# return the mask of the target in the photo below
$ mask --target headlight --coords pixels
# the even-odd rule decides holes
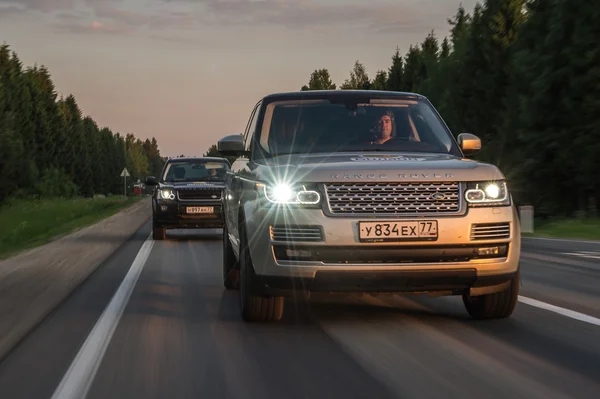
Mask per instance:
[[[319,204],[321,200],[321,196],[318,191],[310,189],[303,185],[298,186],[294,186],[284,183],[269,185],[261,183],[257,183],[256,186],[257,190],[271,203],[275,204],[298,205],[315,205]]]
[[[157,198],[160,199],[168,199],[173,200],[175,199],[175,195],[173,190],[169,189],[161,189],[157,191]]]
[[[465,193],[465,197],[470,206],[506,206],[510,205],[510,197],[508,191],[507,186],[505,181],[491,181],[489,182],[474,182],[468,183],[466,192]]]

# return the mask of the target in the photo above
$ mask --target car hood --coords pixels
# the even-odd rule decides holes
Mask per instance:
[[[166,187],[170,188],[181,189],[205,189],[216,188],[220,189],[225,187],[225,182],[213,182],[199,181],[195,182],[191,181],[189,182],[168,182],[161,183],[161,187],[166,188]]]
[[[338,154],[303,154],[283,155],[267,159],[264,163],[255,163],[252,172],[254,178],[263,181],[284,181],[288,182],[299,181],[305,182],[366,181],[372,182],[379,181],[479,181],[504,179],[504,175],[496,166],[447,154],[415,153],[404,153],[400,155],[396,153],[376,152],[358,152]]]

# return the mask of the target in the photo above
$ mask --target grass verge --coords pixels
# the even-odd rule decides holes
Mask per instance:
[[[98,222],[139,201],[142,197],[131,197],[116,196],[108,197],[65,199],[21,200],[10,200],[0,208],[0,259],[5,259],[21,251],[45,244],[58,237]]]
[[[542,221],[536,220],[534,227],[534,234],[524,234],[524,236],[572,239],[600,240],[600,218],[582,218],[580,219],[574,219],[556,220]]]

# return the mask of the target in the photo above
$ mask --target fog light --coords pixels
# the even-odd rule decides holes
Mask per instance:
[[[473,202],[479,202],[484,200],[485,198],[485,194],[482,190],[476,189],[472,190],[469,190],[466,195],[467,196],[467,200]]]
[[[312,253],[308,250],[295,250],[287,249],[286,252],[287,257],[294,258],[302,258],[302,257],[306,258],[311,257]]]
[[[318,193],[314,191],[299,191],[297,195],[297,199],[299,203],[306,204],[315,204],[319,203],[320,199],[320,197]]]
[[[488,247],[484,248],[479,248],[477,249],[477,253],[479,256],[483,256],[498,255],[500,251],[499,252],[499,247]]]
[[[161,205],[160,209],[162,210],[160,211],[164,211],[163,212],[168,210],[168,207],[165,205]]]

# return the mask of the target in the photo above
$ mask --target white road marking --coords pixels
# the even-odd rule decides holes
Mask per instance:
[[[578,251],[574,252],[563,252],[560,254],[571,256],[576,256],[585,258],[594,259],[600,260],[600,252],[584,251]]]
[[[521,240],[533,240],[552,241],[567,242],[576,243],[580,243],[593,244],[600,245],[600,241],[596,240],[592,240],[572,239],[548,238],[544,237],[527,237],[523,236]]]
[[[52,397],[58,399],[85,398],[91,385],[118,323],[154,244],[154,240],[149,236],[141,247],[126,276],[79,351]]]
[[[567,317],[581,321],[598,326],[600,326],[600,319],[595,317],[571,310],[553,305],[527,297],[519,296],[518,299],[521,302],[535,307],[553,312]]]

